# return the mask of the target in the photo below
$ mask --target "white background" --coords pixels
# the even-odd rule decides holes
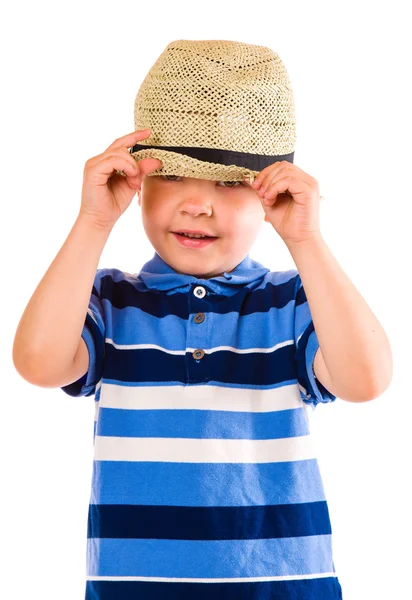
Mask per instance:
[[[15,2],[3,7],[0,39],[2,60],[1,127],[2,198],[1,241],[3,339],[1,366],[2,391],[1,448],[2,465],[1,526],[2,564],[1,595],[9,600],[38,596],[45,600],[72,600],[84,598],[87,514],[92,469],[94,398],[71,398],[60,390],[35,387],[21,378],[12,365],[12,345],[17,324],[31,296],[70,231],[79,210],[84,162],[102,151],[117,138],[134,131],[133,110],[137,90],[148,70],[169,42],[179,39],[228,39],[271,47],[283,59],[290,76],[295,97],[297,124],[295,164],[317,179],[326,201],[321,204],[321,231],[331,250],[384,327],[392,344],[395,372],[389,389],[376,400],[358,405],[338,399],[332,404],[318,406],[311,420],[332,521],[334,557],[345,600],[410,598],[411,518],[410,372],[412,368],[410,310],[410,216],[411,64],[410,25],[407,2],[250,2],[176,2],[172,3],[145,2]],[[135,274],[154,252],[144,234],[136,198],[116,225],[102,253],[99,267],[115,267]],[[296,268],[289,252],[270,224],[265,223],[249,255],[274,271]]]

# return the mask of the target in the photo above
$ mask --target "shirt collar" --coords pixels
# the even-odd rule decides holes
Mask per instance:
[[[215,292],[221,294],[231,295],[237,292],[239,286],[243,286],[261,280],[270,270],[258,262],[250,258],[248,254],[230,273],[226,272],[219,276],[208,279],[199,278],[193,275],[183,274],[177,272],[155,252],[154,257],[144,264],[139,274],[139,276],[147,288],[168,291],[178,289],[183,292],[190,290],[191,286],[195,284],[202,285]]]

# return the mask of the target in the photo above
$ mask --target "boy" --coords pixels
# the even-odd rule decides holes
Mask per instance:
[[[13,357],[17,370],[28,382],[45,387],[60,387],[71,396],[95,396],[94,465],[88,524],[86,599],[280,599],[335,600],[343,597],[333,563],[330,518],[309,428],[309,410],[339,398],[359,403],[381,395],[391,380],[391,350],[384,330],[327,248],[319,229],[319,189],[316,180],[293,164],[295,133],[293,99],[286,71],[278,56],[268,48],[235,42],[179,40],[168,45],[143,82],[135,101],[135,132],[116,140],[106,151],[86,162],[80,212],[69,236],[31,298],[16,332]],[[136,276],[111,268],[96,269],[110,232],[137,192],[144,228],[156,252]],[[247,255],[265,219],[286,243],[298,269],[273,273]]]

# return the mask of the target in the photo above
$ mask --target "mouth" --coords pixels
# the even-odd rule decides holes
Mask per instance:
[[[204,234],[203,233],[204,237],[190,237],[186,235],[182,232],[172,232],[176,240],[183,246],[189,248],[202,248],[206,246],[210,245],[218,239],[218,238],[214,236],[209,236]]]
[[[208,232],[199,230],[179,230],[171,232],[173,233],[184,236],[193,239],[202,239],[215,238],[218,236],[215,236]]]

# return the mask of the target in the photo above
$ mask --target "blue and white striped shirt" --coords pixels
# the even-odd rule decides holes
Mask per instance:
[[[89,370],[80,380],[62,388],[70,396],[95,395],[94,456],[88,523],[86,600],[165,600],[260,600],[275,599],[339,600],[343,597],[333,562],[331,526],[321,476],[310,431],[310,414],[319,402],[326,403],[336,399],[313,375],[313,360],[319,344],[298,270],[272,272],[248,256],[231,272],[207,280],[175,272],[157,253],[135,275],[111,267],[97,270],[82,335],[90,354]]]

